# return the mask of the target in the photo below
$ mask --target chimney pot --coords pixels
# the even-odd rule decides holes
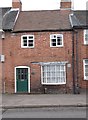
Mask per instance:
[[[12,0],[12,8],[19,8],[20,12],[22,9],[22,4],[21,0]]]
[[[71,0],[61,0],[60,5],[60,9],[71,9],[72,8],[72,4]]]

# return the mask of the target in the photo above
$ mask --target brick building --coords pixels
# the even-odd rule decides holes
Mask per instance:
[[[4,14],[2,23],[4,34],[3,32],[2,43],[2,54],[1,58],[2,58],[1,64],[3,64],[3,75],[2,82],[3,92],[14,93],[79,93],[81,89],[84,89],[88,87],[87,85],[88,75],[88,56],[87,52],[88,46],[87,26],[86,21],[86,15],[87,11],[76,11],[72,10],[71,5],[72,4],[70,0],[61,0],[60,5],[60,9],[56,10],[31,11],[22,11],[22,4],[19,0],[15,1],[13,0],[13,4],[12,2],[13,7]]]

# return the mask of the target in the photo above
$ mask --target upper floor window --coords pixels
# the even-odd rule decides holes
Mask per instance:
[[[88,59],[84,59],[86,60],[83,60],[84,66],[84,80],[88,80]]]
[[[88,46],[88,29],[87,29],[85,30],[84,31],[84,44],[86,45],[87,44]]]
[[[63,35],[61,34],[51,34],[50,37],[50,47],[63,47]]]
[[[34,35],[23,35],[21,38],[21,47],[24,48],[34,48]]]

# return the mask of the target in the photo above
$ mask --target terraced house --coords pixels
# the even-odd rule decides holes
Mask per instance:
[[[87,31],[88,25],[86,21],[87,11],[74,11],[72,8],[72,4],[71,0],[61,0],[60,5],[60,9],[58,6],[58,10],[49,10],[27,11],[22,11],[22,4],[20,0],[12,0],[12,7],[7,10],[3,16],[2,27],[3,32],[2,33],[2,38],[0,41],[2,44],[2,46],[1,63],[3,67],[2,72],[3,73],[2,78],[2,90],[5,94],[6,92],[11,93],[79,93],[84,89],[88,88],[88,84],[87,86],[88,80],[88,36]],[[6,8],[1,8],[4,9]]]

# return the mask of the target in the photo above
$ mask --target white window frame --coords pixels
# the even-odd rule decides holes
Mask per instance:
[[[50,47],[63,47],[63,34],[51,34],[50,37]],[[62,45],[58,45],[57,42],[57,37],[61,37],[62,41]],[[56,45],[57,46],[53,46],[52,43],[52,39],[55,39],[54,36],[56,36]]]
[[[52,62],[48,64],[47,62],[45,65],[41,65],[41,83],[44,85],[61,85],[66,84],[66,68],[66,64],[64,64],[63,63],[64,67],[65,77],[64,75],[65,80],[63,82],[59,81],[61,82],[57,82],[51,83],[52,82],[48,83],[47,80],[48,77],[46,75],[46,82],[43,82],[43,67],[48,65],[52,65],[52,64],[55,66],[59,65],[58,64],[54,64]],[[61,66],[62,65],[61,63],[59,64]],[[54,72],[55,74],[57,73],[55,72]],[[55,70],[56,70],[56,69],[55,68]],[[62,71],[62,70],[61,69],[61,71]],[[61,72],[60,73],[61,75]],[[51,74],[51,73],[50,72],[50,74]]]
[[[85,75],[85,65],[88,65],[88,64],[85,63],[86,60],[88,60],[88,59],[85,59],[84,58],[83,62],[84,74],[84,80],[88,80],[88,77],[86,76]]]
[[[88,33],[88,29],[85,29],[84,32],[84,45],[88,45],[88,41],[87,43],[88,39],[86,42],[86,36]]]
[[[34,35],[22,35],[21,38],[21,48],[34,48]],[[27,46],[24,46],[23,43],[23,37],[27,37]],[[28,40],[33,40],[33,46],[28,46]],[[29,39],[29,37],[33,37],[33,39]]]

